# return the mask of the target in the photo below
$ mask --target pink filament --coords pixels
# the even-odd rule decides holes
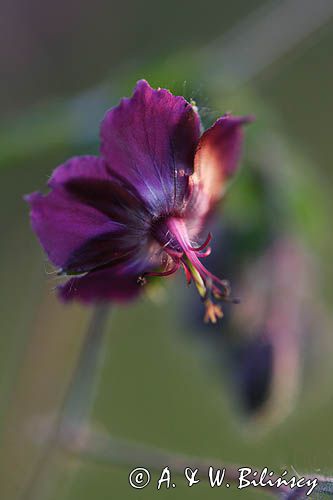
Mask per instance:
[[[174,261],[174,266],[169,270],[164,271],[160,272],[148,272],[144,274],[144,277],[150,277],[154,276],[165,277],[174,274],[179,268],[181,263],[179,259],[178,261]]]
[[[170,218],[167,223],[169,229],[178,242],[184,253],[193,266],[199,273],[206,285],[211,281],[211,284],[208,288],[214,292],[223,296],[226,295],[227,288],[224,281],[218,278],[205,268],[199,259],[206,257],[210,254],[211,249],[209,248],[204,252],[200,253],[201,250],[205,249],[210,242],[212,237],[210,233],[203,244],[196,248],[192,247],[189,238],[186,226],[183,220],[174,218]],[[185,271],[187,281],[190,282],[190,278],[193,277],[191,271],[187,266],[185,261],[182,258],[182,264]],[[223,293],[217,285],[212,284],[217,282],[219,286],[223,288]],[[166,250],[172,257],[172,253],[166,249]],[[180,258],[177,251],[177,257]]]
[[[209,233],[205,241],[201,246],[197,247],[195,247],[189,246],[190,249],[196,252],[198,252],[206,248],[210,242],[212,238],[212,237],[211,233]]]

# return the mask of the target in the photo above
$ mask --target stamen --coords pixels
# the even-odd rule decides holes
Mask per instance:
[[[228,281],[220,279],[205,268],[200,259],[210,256],[211,248],[208,246],[212,238],[211,232],[209,233],[204,243],[196,248],[191,245],[187,227],[184,221],[179,218],[169,218],[167,222],[168,229],[173,238],[177,243],[182,252],[175,250],[167,245],[164,249],[169,256],[174,260],[175,264],[171,270],[158,273],[147,273],[146,276],[167,276],[174,273],[182,264],[188,285],[193,281],[205,305],[205,310],[204,321],[209,322],[216,323],[218,319],[223,317],[223,313],[220,305],[216,304],[216,301],[225,301],[235,303],[239,301],[230,297],[231,293],[230,285]]]
[[[174,274],[179,269],[181,262],[179,261],[175,261],[174,264],[174,266],[169,270],[164,271],[160,272],[150,272],[144,273],[143,277],[165,277]]]
[[[188,285],[190,285],[192,280],[192,276],[190,272],[186,266],[184,262],[182,262],[182,264],[184,271],[186,279]]]
[[[205,302],[205,310],[204,321],[205,323],[212,322],[214,325],[217,321],[217,320],[222,318],[223,316],[223,312],[220,306],[216,304],[215,304],[209,299],[208,298]]]
[[[199,271],[201,271],[202,275],[207,278],[210,278],[212,282],[216,282],[222,286],[224,290],[222,294],[222,297],[227,296],[230,294],[230,289],[229,291],[230,286],[226,280],[222,280],[217,277],[205,268],[201,262],[200,261],[196,253],[192,253],[192,255],[188,255],[189,259],[195,268]]]
[[[181,258],[183,256],[183,252],[178,252],[175,250],[169,248],[165,248],[165,251],[172,257]]]
[[[208,233],[208,235],[204,243],[198,247],[194,247],[190,246],[188,248],[196,252],[198,252],[206,248],[212,239],[212,234],[210,233]]]
[[[211,253],[212,249],[209,246],[205,252],[202,252],[197,254],[199,258],[204,258],[208,257]]]
[[[182,260],[184,267],[187,268],[187,269],[193,280],[200,295],[203,299],[206,297],[207,293],[207,288],[202,276],[201,275],[191,261],[186,255]]]

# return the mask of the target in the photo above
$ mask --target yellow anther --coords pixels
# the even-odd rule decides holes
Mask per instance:
[[[222,307],[218,305],[213,303],[210,299],[206,299],[204,303],[205,305],[205,314],[204,319],[205,323],[209,323],[210,322],[214,324],[218,321],[217,320],[222,318],[224,314],[221,308]]]

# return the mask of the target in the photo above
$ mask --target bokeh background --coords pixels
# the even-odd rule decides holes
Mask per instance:
[[[131,489],[127,480],[131,467],[73,454],[60,447],[49,446],[48,433],[60,412],[82,347],[92,311],[77,305],[66,307],[57,301],[54,291],[57,281],[29,226],[28,209],[22,198],[25,193],[44,188],[52,169],[73,154],[97,153],[99,123],[106,109],[131,92],[136,80],[143,77],[155,86],[165,86],[196,101],[206,126],[224,111],[256,114],[256,123],[248,129],[243,168],[232,185],[215,226],[215,258],[210,264],[231,280],[243,304],[226,309],[226,317],[217,328],[203,327],[197,304],[190,291],[186,299],[184,277],[168,281],[164,288],[156,287],[139,303],[110,310],[97,378],[86,368],[87,393],[81,388],[80,399],[91,403],[90,422],[93,429],[114,436],[175,452],[231,463],[310,473],[332,474],[331,422],[333,417],[332,382],[332,239],[331,228],[333,170],[331,163],[333,8],[332,0],[260,0],[157,2],[68,0],[64,2],[1,0],[0,52],[2,75],[0,86],[1,293],[0,308],[0,488],[2,499],[52,499],[167,498],[217,498],[227,494],[202,483],[190,489],[180,480],[172,491],[158,490],[153,485],[142,491]],[[258,491],[228,489],[227,498],[258,498]],[[133,467],[143,465],[134,457]]]

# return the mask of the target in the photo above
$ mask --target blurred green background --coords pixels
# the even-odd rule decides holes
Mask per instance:
[[[161,300],[145,300],[112,310],[107,325],[107,337],[91,420],[93,426],[110,434],[168,450],[229,463],[313,473],[332,474],[331,425],[333,414],[331,363],[333,348],[331,333],[332,273],[331,258],[333,246],[330,216],[333,208],[331,151],[333,12],[332,0],[232,1],[153,2],[68,0],[64,2],[4,0],[2,6],[0,100],[1,104],[0,141],[1,210],[0,391],[0,498],[8,499],[52,499],[167,498],[258,498],[259,492],[211,489],[206,483],[190,488],[178,479],[176,489],[157,491],[153,484],[141,491],[131,489],[127,482],[130,468],[76,458],[60,450],[53,450],[45,482],[29,497],[27,492],[46,452],[43,425],[58,413],[81,347],[91,311],[77,305],[66,307],[58,302],[53,291],[57,281],[29,226],[28,209],[22,198],[25,193],[44,188],[52,169],[71,155],[98,151],[98,125],[106,109],[131,92],[137,79],[146,78],[152,85],[165,86],[196,100],[206,125],[225,111],[256,114],[256,123],[248,130],[244,168],[230,189],[224,208],[225,219],[231,227],[248,228],[267,209],[264,198],[256,199],[251,172],[260,166],[272,172],[268,183],[280,206],[270,223],[277,233],[285,231],[300,239],[315,260],[315,284],[309,283],[309,303],[316,306],[316,319],[298,347],[301,360],[297,394],[285,419],[261,425],[240,414],[222,353],[220,363],[211,363],[203,342],[191,334],[197,303],[183,300],[185,284],[182,276],[170,282]]]

